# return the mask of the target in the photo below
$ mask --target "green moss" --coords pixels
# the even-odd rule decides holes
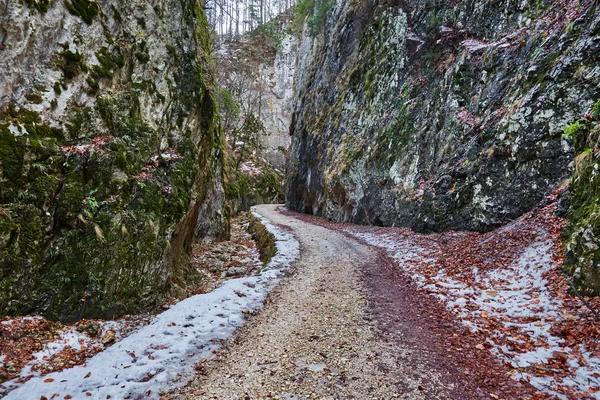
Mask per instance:
[[[248,230],[257,244],[259,250],[260,258],[264,265],[268,264],[277,251],[275,238],[264,226],[261,222],[250,213],[250,220]]]
[[[150,60],[150,57],[148,53],[146,52],[136,52],[135,55],[136,58],[140,63],[145,64]]]
[[[67,9],[71,14],[79,17],[88,24],[92,24],[93,20],[98,14],[100,10],[98,5],[95,1],[85,0],[65,0],[65,4]]]
[[[166,48],[167,52],[170,56],[174,58],[177,56],[177,52],[174,46],[170,45],[171,44],[166,44]]]
[[[100,86],[97,80],[92,77],[88,77],[87,79],[86,77],[86,82],[88,85],[89,90],[88,88],[89,93],[94,94],[95,94],[99,91],[100,87]]]
[[[24,164],[25,148],[22,142],[16,138],[9,130],[7,125],[0,125],[0,163],[2,167],[3,174],[2,175],[12,183],[21,182]]]
[[[580,121],[576,121],[575,123],[568,125],[564,127],[564,132],[563,137],[566,139],[574,140],[579,134],[583,133],[587,133],[589,128],[585,122],[585,121],[581,120]]]
[[[107,69],[102,66],[98,65],[94,65],[92,68],[91,77],[93,79],[99,79],[106,78],[110,79],[114,76],[111,70]]]
[[[595,120],[600,120],[600,101],[599,101],[595,103],[591,110],[591,118]]]
[[[44,101],[43,100],[42,96],[38,93],[32,93],[25,96],[25,98],[30,102],[36,104],[40,104]]]
[[[216,176],[212,169],[217,163],[213,149],[220,141],[214,100],[207,88],[212,79],[209,70],[201,68],[198,53],[190,50],[178,74],[173,96],[172,118],[198,118],[199,130],[180,130],[166,122],[157,129],[147,123],[140,107],[140,93],[130,85],[114,87],[114,92],[98,98],[92,108],[74,104],[66,111],[65,132],[46,125],[38,113],[12,106],[0,112],[0,250],[0,309],[2,314],[42,313],[51,318],[70,320],[84,316],[111,317],[128,312],[140,312],[154,309],[174,291],[173,282],[185,285],[189,278],[183,273],[191,269],[173,267],[186,265],[186,253],[196,221],[191,212],[195,200]],[[71,51],[66,43],[52,62],[65,76],[52,86],[57,96],[66,89],[65,84],[87,70],[81,54]],[[99,81],[93,77],[107,77],[126,65],[120,48],[108,46],[96,54],[98,67],[88,77],[88,84]],[[203,11],[197,3],[185,1],[185,7],[197,9],[195,16],[186,10],[182,23],[198,27],[197,40],[202,46],[201,34],[210,37]],[[167,138],[175,158],[161,157],[159,150],[162,138]],[[145,93],[156,90],[154,84],[150,80],[137,83]],[[143,44],[137,43],[131,52],[147,53]],[[68,3],[73,8],[87,2],[73,1]],[[198,26],[192,18],[203,20]],[[14,128],[20,131],[18,136],[13,135]]]
[[[99,65],[93,65],[90,76],[93,80],[97,80],[105,78],[111,79],[114,75],[114,71],[124,66],[125,64],[121,49],[115,46],[112,52],[106,47],[102,47],[95,55],[99,62]],[[95,85],[91,84],[88,80],[88,83],[93,90]],[[93,91],[97,91],[97,87],[96,89]]]
[[[42,122],[38,113],[24,108],[18,109],[13,105],[15,104],[10,104],[6,110],[0,112],[0,120],[6,119],[9,120],[27,125],[29,125]]]
[[[574,282],[579,291],[586,295],[600,295],[600,251],[596,250],[600,242],[600,177],[597,172],[600,165],[600,161],[594,148],[600,137],[600,113],[594,116],[594,109],[598,103],[594,107],[592,113],[592,120],[579,120],[565,128],[565,138],[573,140],[576,156],[574,160],[574,171],[570,186],[570,203],[568,217],[568,223],[563,233],[567,250],[566,254],[565,269],[575,276]]]
[[[27,5],[31,8],[33,8],[37,10],[42,13],[44,13],[48,11],[48,10],[51,6],[53,2],[53,0],[21,0]]]
[[[113,3],[112,5],[111,3],[111,9],[113,13],[113,16],[116,22],[120,24],[122,23],[122,19],[121,14],[116,8]]]
[[[58,80],[53,86],[54,91],[57,96],[60,96],[62,92],[61,84]]]
[[[270,167],[262,167],[262,173],[258,178],[254,186],[260,197],[262,199],[269,203],[282,203],[284,199],[283,177],[278,174]]]
[[[83,55],[77,51],[73,52],[67,49],[65,49],[60,55],[60,59],[58,64],[59,68],[63,71],[63,75],[66,81],[73,79],[81,73],[87,71],[87,67],[83,60]]]

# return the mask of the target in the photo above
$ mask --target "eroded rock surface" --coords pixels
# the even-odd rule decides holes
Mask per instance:
[[[187,261],[193,237],[225,236],[221,163],[222,140],[216,122],[215,104],[209,89],[214,81],[207,59],[210,50],[209,33],[202,2],[190,0],[128,1],[20,1],[0,0],[0,255],[0,315],[41,312],[52,318],[70,319],[94,316],[110,316],[151,308],[195,279]]]
[[[491,230],[529,211],[558,183],[567,177],[573,156],[572,143],[563,137],[563,128],[585,114],[600,96],[600,71],[598,67],[600,12],[593,2],[537,1],[498,1],[462,0],[446,5],[429,1],[372,1],[335,1],[322,24],[307,31],[301,44],[296,79],[297,96],[291,130],[293,139],[288,169],[287,202],[291,209],[322,215],[335,220],[410,227],[422,231],[441,231],[449,229]]]

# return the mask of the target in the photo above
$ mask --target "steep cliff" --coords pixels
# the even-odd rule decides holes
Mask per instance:
[[[573,274],[575,287],[585,295],[600,295],[600,128],[600,101],[598,101],[586,116],[565,128],[565,136],[574,141],[576,155],[572,168],[573,174],[570,186],[570,193],[569,222],[563,234],[566,247],[566,269]]]
[[[260,139],[264,156],[270,164],[283,170],[286,162],[286,154],[291,143],[291,138],[288,133],[293,109],[293,84],[295,72],[297,49],[297,38],[289,32],[285,25],[280,30],[278,44],[274,61],[261,67],[261,74],[267,78],[267,88],[264,101],[266,106],[264,110],[265,134]]]
[[[211,90],[215,82],[208,61],[210,42],[203,2],[195,0],[119,1],[61,0],[1,0],[0,9],[0,315],[41,312],[50,317],[66,319],[94,316],[107,316],[150,309],[195,279],[186,258],[194,236],[226,236],[222,207],[223,200],[221,154],[223,146]]]
[[[217,74],[219,86],[219,107],[228,149],[225,171],[225,184],[226,198],[234,213],[256,204],[283,202],[283,181],[287,154],[291,141],[289,131],[293,102],[293,83],[295,72],[297,49],[297,38],[294,34],[288,13],[284,13],[244,35],[220,37],[215,46],[215,52],[218,69]]]
[[[454,2],[381,0],[316,1],[301,44],[296,85],[297,97],[291,129],[293,139],[288,170],[287,200],[289,208],[340,220],[383,225],[402,225],[422,231],[440,231],[450,229],[491,230],[532,209],[557,183],[568,177],[573,150],[570,138],[563,138],[563,128],[587,112],[600,96],[600,11],[594,1],[510,1],[459,0]]]

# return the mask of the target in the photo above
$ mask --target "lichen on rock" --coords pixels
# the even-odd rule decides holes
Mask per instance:
[[[570,181],[570,189],[568,217],[569,222],[564,232],[566,254],[565,269],[574,276],[575,288],[588,297],[600,295],[600,160],[598,156],[600,141],[600,102],[597,102],[587,117],[565,127],[565,137],[573,142],[576,154],[573,165],[573,175]]]
[[[223,205],[221,137],[211,88],[215,79],[209,61],[210,48],[208,27],[201,3],[194,1],[164,0],[151,4],[137,1],[105,2],[77,0],[43,3],[30,1],[1,3],[0,32],[6,32],[0,55],[0,186],[0,314],[42,313],[51,318],[67,320],[89,317],[106,317],[152,309],[197,278],[189,268],[188,256],[193,239],[227,235]]]
[[[404,3],[384,1],[358,2],[337,2],[328,13],[322,30],[315,35],[306,29],[300,44],[296,80],[296,100],[291,129],[293,137],[288,166],[287,203],[291,209],[322,215],[335,220],[391,226],[406,226],[421,231],[442,231],[450,229],[492,230],[527,212],[567,176],[573,158],[571,145],[562,136],[563,127],[583,114],[595,102],[600,76],[598,68],[600,11],[592,3],[564,5],[549,1],[493,2],[466,0],[444,5],[423,1]]]

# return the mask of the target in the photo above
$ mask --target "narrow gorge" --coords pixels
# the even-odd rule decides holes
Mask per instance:
[[[568,245],[571,262],[586,265],[577,272],[591,293],[599,293],[598,265],[592,266],[588,256],[599,243],[592,210],[598,202],[595,186],[589,181],[596,155],[594,133],[598,127],[600,70],[598,66],[600,15],[594,2],[494,1],[456,1],[447,6],[429,1],[348,2],[320,3],[328,15],[303,37],[300,48],[294,116],[290,130],[293,139],[288,166],[287,204],[291,209],[321,215],[334,220],[385,226],[403,226],[424,232],[440,232],[452,229],[491,231],[535,208],[540,201],[569,180],[574,169],[579,176],[587,169],[585,181],[575,178],[571,187],[574,197],[586,196],[572,206]],[[573,143],[578,141],[578,161],[576,168],[571,167],[575,157]]]
[[[0,365],[0,399],[89,398],[140,399],[361,399],[600,399],[600,8],[596,0],[217,0],[0,0]]]

